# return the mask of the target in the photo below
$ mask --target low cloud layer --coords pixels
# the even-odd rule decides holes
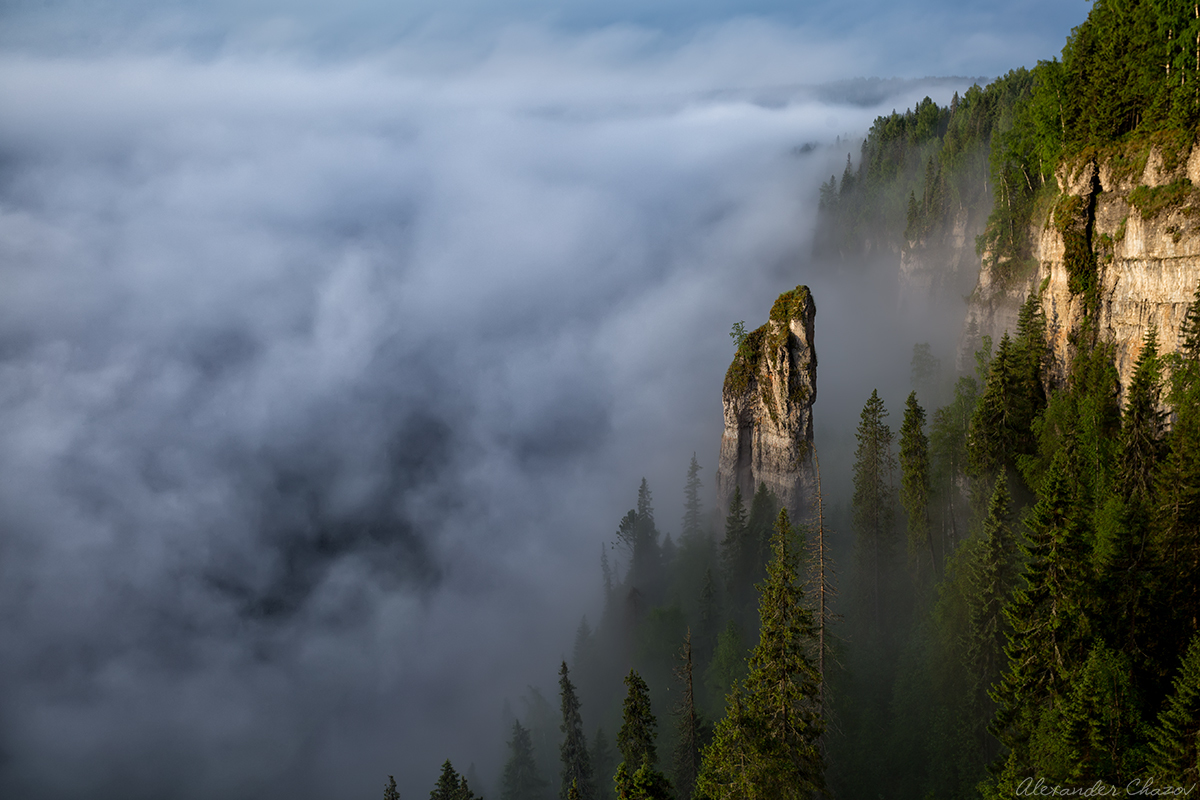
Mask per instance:
[[[864,104],[862,83],[818,90],[816,82],[856,73],[829,45],[794,50],[797,31],[738,22],[677,46],[649,48],[644,30],[618,29],[566,36],[521,27],[457,52],[418,41],[354,59],[315,59],[292,53],[42,55],[15,47],[0,61],[0,515],[0,795],[28,798],[372,797],[393,773],[407,796],[428,791],[444,758],[494,772],[504,736],[500,704],[532,683],[549,687],[581,614],[595,611],[599,592],[598,552],[647,476],[664,529],[676,530],[685,468],[694,449],[712,480],[721,421],[719,392],[735,320],[761,321],[776,293],[800,282],[833,284],[807,261],[817,185],[846,158],[837,136],[866,130],[874,116],[959,86],[888,85]],[[847,324],[853,293],[818,295],[818,325]],[[817,330],[823,382],[843,350]],[[763,57],[788,52],[786,66]]]

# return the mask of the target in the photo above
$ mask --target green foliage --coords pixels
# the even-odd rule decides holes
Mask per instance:
[[[481,800],[470,789],[466,778],[459,775],[453,767],[449,759],[443,763],[441,774],[430,796],[430,800]]]
[[[712,744],[705,750],[697,786],[704,797],[716,800],[739,798],[807,798],[824,788],[824,766],[818,742],[824,728],[818,705],[818,676],[810,656],[817,632],[798,580],[799,557],[793,545],[793,534],[786,510],[781,510],[772,542],[773,557],[761,592],[759,643],[752,652],[746,681],[730,693],[725,717],[717,724]]]
[[[614,797],[614,789],[612,779],[618,763],[612,746],[602,728],[597,728],[590,754],[591,761],[595,778],[595,797],[599,800],[608,800]]]
[[[565,800],[568,790],[572,784],[577,784],[584,800],[591,798],[594,785],[590,760],[580,712],[580,703],[570,680],[567,664],[563,660],[560,670],[560,690],[562,721],[560,729],[564,736],[560,749],[560,756],[562,765],[560,795]]]
[[[501,780],[501,800],[543,800],[548,785],[537,770],[532,741],[529,731],[522,726],[519,721],[514,721],[512,736],[509,742],[510,755],[504,767]]]
[[[764,340],[767,334],[767,326],[765,325],[745,335],[739,343],[733,360],[727,371],[724,382],[724,391],[736,394],[741,394],[747,391],[752,380],[756,381],[763,354]]]
[[[1069,778],[1072,782],[1086,784],[1100,779],[1123,786],[1141,772],[1145,756],[1146,731],[1141,716],[1141,699],[1132,678],[1132,666],[1128,656],[1111,650],[1102,642],[1097,642],[1072,680],[1063,711],[1063,740],[1071,761]]]
[[[624,681],[628,692],[623,707],[623,723],[617,738],[617,745],[623,759],[614,778],[618,800],[671,800],[674,796],[668,780],[656,769],[657,753],[655,745],[657,722],[651,710],[649,689],[645,681],[632,669]],[[630,766],[635,764],[639,766],[635,771]]]
[[[990,500],[977,559],[972,562],[969,576],[970,592],[968,601],[970,634],[966,658],[972,683],[971,701],[976,711],[985,711],[988,717],[992,709],[987,692],[999,679],[1005,662],[1004,649],[1011,629],[1003,611],[1010,601],[1016,580],[1017,560],[1017,541],[1011,526],[1012,519],[1011,502],[1005,477],[999,476]]]
[[[739,321],[733,325],[729,336],[733,339],[735,346],[740,348],[748,334],[747,334],[744,321]]]
[[[1010,749],[1003,773],[1010,778],[1033,773],[1051,780],[1070,780],[1070,748],[1063,736],[1063,721],[1057,717],[1069,688],[1067,666],[1081,663],[1090,637],[1086,577],[1077,566],[1089,560],[1084,533],[1085,518],[1075,478],[1079,472],[1075,449],[1068,445],[1057,453],[1039,494],[1040,498],[1027,524],[1028,534],[1021,548],[1025,557],[1024,585],[1015,591],[1004,612],[1010,631],[1007,649],[1008,669],[991,695],[999,707],[991,731]]]
[[[384,800],[400,800],[400,795],[398,791],[394,776],[389,776],[389,780],[388,784],[385,788],[384,796]]]
[[[907,516],[908,550],[910,561],[917,563],[928,553],[930,568],[935,575],[939,566],[934,550],[929,517],[930,483],[929,441],[924,432],[925,410],[918,404],[915,390],[907,399],[904,419],[900,431],[899,463],[901,472],[901,485],[900,500]]]
[[[679,655],[680,662],[675,672],[680,689],[680,701],[672,711],[676,719],[677,740],[672,759],[674,782],[681,800],[691,800],[700,764],[700,750],[704,736],[704,724],[697,707],[693,681],[694,667],[690,632],[685,636],[684,645]]]
[[[718,638],[715,652],[705,676],[711,696],[720,703],[745,674],[748,649],[739,627],[735,621],[729,620]]]
[[[1143,220],[1149,220],[1159,216],[1165,211],[1186,206],[1193,207],[1197,204],[1198,194],[1188,178],[1182,178],[1167,184],[1154,187],[1139,185],[1128,194],[1128,202],[1139,211]]]
[[[895,461],[891,448],[893,436],[885,421],[888,412],[874,389],[860,416],[860,422],[856,435],[858,445],[855,456],[854,472],[853,521],[860,558],[863,562],[864,573],[870,577],[869,593],[877,629],[881,624],[882,585],[893,548],[894,530],[894,491],[892,480]]]
[[[929,343],[920,343],[914,345],[912,358],[910,363],[912,389],[929,403],[940,387],[941,361],[932,354],[932,349]]]
[[[685,541],[701,535],[702,507],[700,496],[702,483],[699,477],[701,468],[693,452],[687,473],[685,488],[685,498],[684,513],[681,528],[681,539]]]
[[[652,765],[657,763],[657,754],[655,744],[657,721],[652,713],[648,686],[636,671],[631,670],[625,680],[627,692],[623,708],[623,723],[617,738],[617,746],[625,765],[641,764],[644,758]]]
[[[996,127],[1013,101],[1003,79],[983,88],[974,85],[960,99],[957,94],[949,107],[940,107],[927,97],[907,112],[878,117],[864,141],[857,171],[849,159],[839,187],[834,179],[821,187],[821,224],[816,245],[819,251],[851,258],[872,250],[884,251],[946,235],[958,213],[985,214],[990,201],[988,152]]]
[[[637,770],[631,773],[624,762],[619,766],[614,779],[618,800],[674,800],[675,796],[669,781],[663,774],[652,766],[648,760],[644,760]]]
[[[1159,407],[1161,399],[1161,364],[1158,353],[1156,328],[1152,325],[1146,335],[1129,388],[1121,432],[1121,459],[1119,473],[1119,489],[1123,497],[1135,498],[1144,503],[1150,500],[1153,478],[1152,473],[1154,466],[1159,461],[1163,431],[1164,415]]]
[[[1163,785],[1191,786],[1200,781],[1200,634],[1192,638],[1173,682],[1173,691],[1164,704],[1151,738],[1148,759],[1149,772]]]

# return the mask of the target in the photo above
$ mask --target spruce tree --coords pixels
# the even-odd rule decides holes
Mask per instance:
[[[860,557],[864,563],[872,616],[876,630],[882,629],[882,610],[885,574],[891,558],[894,530],[894,491],[892,478],[895,461],[891,451],[892,433],[884,421],[888,412],[874,389],[861,413],[859,426],[856,435],[858,446],[856,450],[854,469],[853,520]]]
[[[709,691],[709,697],[716,705],[710,707],[718,711],[727,694],[745,675],[748,646],[746,644],[739,625],[733,620],[729,620],[717,639],[715,651],[705,674],[705,681]]]
[[[689,629],[680,654],[680,663],[675,672],[680,685],[680,701],[673,711],[677,721],[676,726],[678,737],[673,757],[674,782],[681,800],[690,800],[698,771],[702,720],[696,706],[694,687],[691,637]]]
[[[1024,585],[1015,591],[1004,613],[1010,631],[1007,649],[1008,669],[991,695],[998,708],[991,730],[1010,750],[1004,770],[1004,782],[1012,782],[1032,771],[1049,779],[1070,780],[1070,758],[1064,741],[1053,732],[1060,728],[1048,714],[1057,714],[1066,693],[1068,676],[1083,662],[1090,644],[1086,576],[1079,567],[1089,561],[1083,526],[1083,511],[1078,504],[1078,488],[1073,479],[1078,471],[1074,448],[1070,442],[1055,457],[1027,527],[1027,536],[1022,548],[1026,558]]]
[[[1154,628],[1164,663],[1171,663],[1200,629],[1200,455],[1200,291],[1198,287],[1195,300],[1189,307],[1180,334],[1180,353],[1173,359],[1169,401],[1175,417],[1165,441],[1165,453],[1156,470],[1151,532],[1154,568],[1161,582],[1155,595],[1157,624]]]
[[[467,779],[459,775],[448,758],[443,764],[441,774],[430,796],[430,800],[479,800],[469,787]]]
[[[718,605],[716,584],[711,569],[706,569],[704,581],[699,600],[699,620],[697,642],[697,660],[702,669],[710,663],[716,648],[720,615],[720,610]]]
[[[510,755],[504,767],[501,782],[501,800],[543,800],[548,785],[538,772],[536,765],[530,733],[518,721],[514,721],[512,736],[509,742]]]
[[[636,671],[631,670],[625,681],[628,690],[623,709],[623,723],[617,738],[617,745],[623,759],[614,778],[618,800],[671,800],[674,796],[669,783],[663,774],[656,769],[657,755],[655,744],[657,721],[652,713],[648,686]]]
[[[700,536],[702,532],[702,506],[700,498],[700,492],[702,483],[698,475],[701,469],[694,452],[687,473],[685,488],[685,501],[681,529],[681,540],[686,540]]]
[[[753,577],[757,551],[749,526],[740,487],[735,487],[725,527],[725,537],[721,544],[722,565],[724,570],[728,602],[733,616],[740,619],[748,606],[752,603],[753,591]]]
[[[1124,497],[1146,503],[1150,500],[1153,469],[1160,456],[1163,422],[1163,415],[1159,408],[1161,388],[1161,369],[1157,345],[1157,332],[1153,324],[1146,334],[1130,385],[1121,429],[1121,456],[1119,476],[1119,490]]]
[[[774,521],[780,506],[777,496],[766,486],[765,482],[761,482],[752,500],[747,525],[750,550],[747,555],[750,561],[749,579],[751,584],[757,584],[765,574],[765,566],[770,554],[770,542]]]
[[[1084,661],[1071,677],[1067,696],[1063,705],[1061,726],[1069,770],[1065,776],[1071,782],[1088,786],[1101,779],[1124,787],[1137,775],[1143,774],[1145,726],[1141,716],[1142,699],[1133,676],[1133,669],[1128,655],[1112,650],[1102,641],[1096,641]]]
[[[573,782],[577,782],[585,800],[592,800],[592,789],[594,785],[590,760],[580,714],[580,705],[569,677],[567,664],[563,660],[560,670],[560,686],[562,721],[560,729],[564,736],[560,751],[562,766],[560,796],[565,799],[568,791]]]
[[[657,754],[655,745],[657,722],[652,712],[648,686],[636,671],[631,670],[624,680],[628,692],[623,705],[623,723],[617,737],[617,746],[623,761],[632,770],[641,765],[643,758],[648,759],[652,765],[657,763]]]
[[[1023,380],[1019,365],[1014,358],[1012,343],[1007,333],[1002,338],[996,353],[990,364],[984,389],[971,422],[970,433],[969,462],[973,475],[991,477],[1004,468],[1015,469],[1017,455],[1024,451],[1032,417],[1024,403]]]
[[[807,799],[824,789],[824,766],[818,742],[825,727],[819,711],[818,677],[811,655],[815,647],[816,631],[811,610],[807,607],[799,580],[799,555],[792,544],[792,531],[786,510],[780,512],[772,544],[773,556],[760,598],[760,640],[751,655],[747,679],[730,694],[725,716],[717,725],[711,745],[705,749],[696,790],[710,800],[741,800],[745,798]]]
[[[594,777],[595,797],[599,800],[607,800],[614,796],[613,779],[614,773],[618,763],[611,744],[602,728],[597,728],[590,754]]]
[[[1195,635],[1188,647],[1173,683],[1173,691],[1164,704],[1151,738],[1148,762],[1148,774],[1154,775],[1160,785],[1192,786],[1200,782],[1200,635]]]
[[[398,791],[394,776],[389,776],[389,781],[387,786],[385,787],[384,800],[400,800],[400,795]]]
[[[989,504],[978,558],[971,563],[969,604],[968,611],[970,636],[966,655],[971,684],[970,702],[975,719],[986,721],[991,717],[992,706],[988,692],[999,679],[1005,664],[1005,649],[1010,629],[1004,611],[1010,600],[1017,576],[1017,541],[1011,526],[1011,503],[1006,479],[1002,474],[997,479]],[[988,749],[986,743],[981,740],[980,745]]]
[[[899,463],[901,472],[901,486],[900,499],[907,516],[908,548],[910,560],[917,564],[926,554],[929,559],[929,567],[935,577],[941,573],[934,549],[929,516],[930,481],[929,442],[924,432],[925,412],[918,402],[915,390],[907,399],[904,419],[900,431]]]

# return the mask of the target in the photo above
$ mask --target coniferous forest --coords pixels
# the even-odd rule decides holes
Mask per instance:
[[[498,796],[504,800],[586,799],[921,798],[1013,797],[1033,778],[1058,787],[1195,787],[1200,779],[1200,297],[1199,287],[1181,326],[1178,352],[1160,352],[1155,329],[1144,338],[1130,384],[1120,385],[1110,341],[1088,313],[1073,333],[1073,358],[1053,371],[1045,317],[1035,288],[1022,306],[1015,328],[996,341],[983,336],[960,374],[942,366],[927,343],[914,343],[911,391],[903,405],[889,409],[876,391],[863,399],[850,475],[830,477],[810,519],[791,519],[765,485],[719,509],[703,504],[712,468],[692,457],[683,498],[657,498],[645,481],[630,490],[634,508],[612,523],[612,538],[597,545],[604,606],[580,621],[570,658],[560,665],[559,706],[532,688],[512,726]],[[1082,152],[1134,161],[1151,146],[1176,154],[1193,144],[1200,119],[1200,15],[1193,3],[1097,0],[1058,58],[1013,71],[942,106],[928,99],[908,111],[878,118],[862,144],[861,157],[821,186],[817,252],[841,264],[943,235],[958,214],[987,220],[976,250],[1007,281],[1028,274],[1030,220],[1060,196],[1054,169]],[[431,799],[473,798],[480,789],[446,762]],[[1096,255],[1088,251],[1073,265],[1072,293],[1094,292]]]

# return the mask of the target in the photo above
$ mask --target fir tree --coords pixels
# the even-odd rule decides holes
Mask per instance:
[[[563,661],[560,670],[560,685],[562,721],[560,729],[564,735],[560,751],[562,766],[560,796],[565,799],[568,789],[576,781],[584,795],[584,800],[592,800],[591,792],[594,785],[590,761],[580,713],[580,705],[569,677],[567,663]]]
[[[543,800],[548,785],[538,772],[535,760],[532,741],[529,731],[522,726],[519,721],[514,721],[512,736],[509,742],[510,754],[503,771],[501,782],[501,800]]]
[[[697,790],[711,800],[730,800],[746,798],[808,798],[824,789],[824,766],[818,743],[824,726],[818,708],[818,677],[811,659],[816,633],[811,611],[806,606],[798,578],[799,557],[792,544],[792,529],[785,509],[779,513],[772,558],[760,600],[760,639],[750,658],[750,671],[744,683],[730,694],[726,715],[717,725],[712,743],[704,752]]]
[[[388,784],[385,788],[384,796],[384,800],[400,800],[400,795],[398,791],[394,776],[389,776],[389,780]]]

